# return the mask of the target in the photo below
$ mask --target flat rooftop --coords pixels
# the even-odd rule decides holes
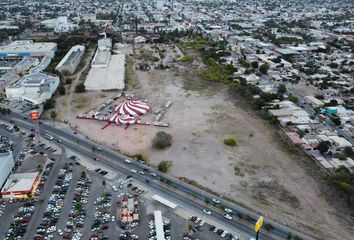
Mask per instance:
[[[92,63],[92,65],[107,65],[109,62],[111,55],[111,54],[110,50],[97,50],[96,56],[95,57]]]
[[[9,192],[13,192],[30,191],[32,188],[39,174],[40,173],[36,172],[34,173],[19,173],[10,175],[1,191],[3,193]]]
[[[24,41],[16,41],[9,44],[10,45],[2,46],[0,48],[0,53],[11,53],[30,52],[41,52],[52,51],[56,48],[57,44],[56,43],[48,42],[42,42]]]
[[[124,85],[125,67],[125,54],[119,54],[117,55],[112,55],[109,63],[107,67],[95,68],[91,68],[85,82],[85,88],[88,90],[100,90],[119,89],[123,89],[125,84]]]

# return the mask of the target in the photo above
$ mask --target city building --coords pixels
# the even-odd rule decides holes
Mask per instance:
[[[27,198],[29,194],[35,195],[34,194],[34,193],[38,186],[40,182],[39,172],[34,172],[36,173],[18,173],[10,175],[6,182],[1,191],[2,200],[19,199]]]
[[[2,187],[6,181],[6,180],[10,174],[15,164],[11,150],[10,152],[6,152],[0,153],[0,187]]]
[[[59,85],[60,81],[59,77],[54,75],[50,75],[47,73],[34,73],[23,76],[20,80],[13,84],[5,88],[6,96],[9,99],[17,99],[26,100],[35,104],[40,104],[51,98],[54,93]]]
[[[0,58],[9,57],[30,57],[28,56],[37,57],[42,57],[47,56],[51,58],[53,58],[57,49],[57,45],[56,43],[48,42],[34,42],[31,40],[18,40],[20,41],[15,41],[9,44],[4,46],[0,46]]]
[[[65,16],[60,16],[60,17],[52,19],[45,20],[39,23],[43,26],[46,28],[55,30],[53,31],[55,32],[69,32],[75,29],[76,25],[68,22],[67,17]]]
[[[81,45],[77,45],[73,47],[72,47],[69,51],[59,63],[56,67],[55,70],[60,72],[62,73],[66,71],[70,73],[71,75],[75,71],[82,58],[85,51],[85,47]]]

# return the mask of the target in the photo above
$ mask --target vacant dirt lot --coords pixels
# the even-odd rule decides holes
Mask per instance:
[[[87,136],[122,152],[133,154],[140,153],[144,155],[153,166],[164,160],[173,161],[170,174],[177,177],[186,177],[245,206],[255,209],[269,218],[279,221],[313,233],[317,239],[351,239],[351,235],[354,231],[352,226],[353,220],[347,215],[341,215],[325,200],[323,189],[313,177],[317,174],[317,170],[310,174],[304,166],[304,159],[298,156],[292,155],[285,149],[278,136],[270,126],[253,113],[241,107],[239,102],[231,100],[226,88],[220,84],[205,82],[188,74],[190,64],[177,64],[179,70],[174,69],[168,70],[137,71],[135,76],[134,89],[127,89],[142,99],[148,99],[148,103],[154,111],[169,100],[173,102],[162,121],[170,123],[170,127],[163,129],[155,127],[133,126],[126,130],[121,127],[113,126],[101,131],[102,123],[74,119],[73,116],[66,118]],[[154,150],[151,146],[152,139],[158,130],[163,130],[173,135],[173,142],[171,147],[162,151]],[[100,93],[95,92],[90,94],[85,104],[96,105],[100,102],[100,98],[92,98]],[[234,137],[237,141],[237,146],[231,147],[224,145],[223,141],[224,137]],[[164,61],[168,63],[175,57],[170,48],[165,55],[169,59]],[[153,113],[142,118],[149,120],[153,118]]]

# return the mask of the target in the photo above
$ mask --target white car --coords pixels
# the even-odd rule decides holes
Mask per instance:
[[[232,220],[232,216],[228,215],[230,214],[225,213],[224,215],[223,213],[224,218],[229,219],[227,220]]]
[[[153,172],[151,172],[150,175],[154,177],[157,177],[157,174]]]
[[[63,231],[60,229],[58,229],[57,232],[61,237],[63,235]]]
[[[229,214],[232,214],[233,212],[231,209],[227,208],[225,208],[224,211]]]
[[[206,214],[211,215],[211,211],[207,210],[208,209],[203,209],[203,212]]]
[[[216,199],[212,199],[213,202],[217,204],[221,203],[220,202],[220,201]]]
[[[118,191],[118,188],[116,186],[112,186],[113,191],[116,191],[114,192]]]
[[[229,232],[225,231],[221,234],[221,238],[222,236],[223,238],[226,237],[226,236],[228,233]]]
[[[124,160],[124,161],[129,164],[131,163],[131,160],[127,159]]]
[[[203,226],[205,223],[204,219],[203,221],[202,219],[201,222],[200,221],[199,226]]]
[[[136,174],[137,172],[137,170],[133,169],[131,169],[130,172]]]

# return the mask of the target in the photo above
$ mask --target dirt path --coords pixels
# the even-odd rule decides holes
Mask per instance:
[[[65,107],[66,105],[65,112],[70,114],[69,115],[70,117],[74,111],[73,106],[72,101],[73,103],[73,98],[75,91],[76,86],[80,83],[80,79],[82,74],[87,68],[91,62],[92,57],[95,52],[94,53],[94,49],[88,49],[88,53],[85,57],[84,62],[85,60],[85,63],[81,70],[79,72],[72,76],[74,79],[70,87],[69,95],[68,97],[67,95]]]

